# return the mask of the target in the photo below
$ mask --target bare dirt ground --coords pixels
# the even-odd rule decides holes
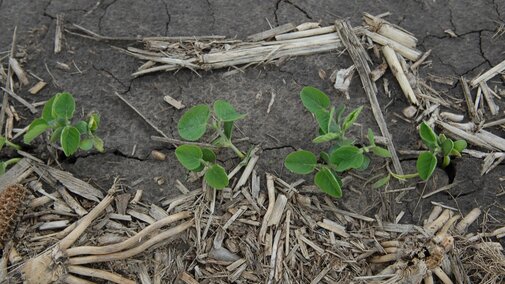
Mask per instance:
[[[161,36],[222,35],[243,39],[248,35],[269,29],[268,21],[273,25],[314,21],[330,24],[339,18],[349,18],[354,25],[360,24],[363,11],[373,14],[392,12],[388,19],[417,35],[420,50],[432,49],[432,65],[422,69],[422,73],[454,78],[461,76],[470,78],[504,60],[505,36],[492,38],[499,24],[505,22],[505,1],[436,1],[428,0],[406,1],[299,1],[295,0],[265,1],[219,1],[215,0],[181,1],[136,1],[132,0],[78,1],[51,0],[47,1],[0,0],[0,52],[9,50],[14,27],[18,26],[18,46],[26,52],[24,67],[51,84],[34,97],[24,89],[19,94],[31,102],[42,101],[63,90],[71,92],[76,98],[79,109],[86,113],[96,109],[102,116],[102,125],[98,132],[105,141],[106,153],[80,153],[76,157],[61,161],[63,168],[105,190],[111,185],[114,177],[119,176],[129,182],[144,179],[137,187],[144,189],[147,198],[154,201],[177,193],[174,187],[176,179],[185,180],[187,172],[176,162],[172,147],[151,141],[150,136],[157,134],[129,108],[113,95],[114,90],[119,92],[169,136],[177,137],[176,123],[182,113],[163,102],[163,95],[169,95],[189,106],[201,103],[211,103],[217,99],[227,99],[242,112],[247,112],[249,117],[238,125],[243,137],[249,137],[252,144],[261,144],[263,151],[259,163],[261,172],[270,171],[288,181],[294,181],[297,177],[286,172],[282,164],[284,157],[295,148],[313,149],[310,140],[316,130],[310,114],[304,111],[298,95],[302,86],[311,85],[326,91],[334,102],[344,102],[350,107],[365,105],[365,110],[359,121],[363,134],[369,126],[378,132],[368,101],[356,76],[352,81],[349,101],[335,91],[329,79],[321,79],[318,72],[323,69],[329,76],[335,69],[346,68],[352,64],[349,57],[335,52],[319,55],[291,58],[281,64],[248,68],[243,73],[223,78],[224,71],[203,72],[201,77],[185,69],[175,73],[160,73],[133,79],[131,75],[141,63],[136,59],[114,50],[110,45],[127,46],[122,42],[100,42],[65,34],[63,51],[55,56],[53,50],[56,14],[64,14],[67,25],[75,23],[101,34],[111,36]],[[386,200],[392,201],[386,211],[393,216],[404,209],[407,218],[418,220],[421,213],[431,208],[430,201],[437,201],[466,211],[477,206],[490,211],[497,222],[505,220],[505,213],[500,205],[505,203],[505,195],[495,196],[502,190],[505,168],[503,164],[484,177],[479,176],[481,160],[465,157],[456,162],[454,176],[450,178],[443,172],[439,172],[425,190],[437,188],[457,180],[461,184],[446,193],[441,193],[420,201],[423,184],[403,198],[401,203],[394,202],[394,196],[380,194],[379,190],[363,189],[360,180],[353,185],[362,195],[346,190],[340,206],[364,214],[374,215]],[[420,150],[415,126],[396,117],[408,103],[389,72],[385,75],[391,83],[392,97],[388,98],[380,87],[379,99],[395,143],[398,149]],[[456,80],[453,86],[433,83],[433,87],[449,96],[463,99],[461,89]],[[167,154],[167,160],[163,162],[152,160],[148,154],[155,148]],[[65,71],[55,68],[57,61],[69,64],[73,70]],[[235,162],[229,152],[221,160],[230,168]],[[273,92],[277,95],[270,114],[265,113]],[[32,115],[17,107],[25,119],[23,127],[31,121]],[[405,168],[413,169],[413,160],[402,156]],[[153,178],[163,176],[167,182],[159,186]],[[444,33],[450,28],[458,37]],[[493,129],[496,134],[503,135],[503,130]],[[46,69],[45,64],[54,76],[54,81]],[[504,81],[497,81],[498,86],[503,87]],[[195,189],[199,184],[188,184]]]

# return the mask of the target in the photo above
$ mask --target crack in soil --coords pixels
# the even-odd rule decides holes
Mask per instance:
[[[119,0],[113,0],[110,4],[106,5],[104,5],[104,10],[103,14],[99,17],[98,23],[98,27],[99,33],[102,33],[102,21],[107,12],[108,8],[117,2]]]
[[[492,3],[494,7],[499,19],[503,21],[503,19],[500,11],[499,8],[498,3],[497,5],[496,0],[492,0]]]
[[[312,20],[313,18],[302,8],[298,5],[294,3],[289,0],[278,0],[275,5],[274,16],[275,22],[277,26],[279,25],[278,14],[277,15],[279,7],[280,9],[280,4],[283,2],[292,6],[304,14],[306,18]]]
[[[289,148],[295,151],[296,151],[296,148],[294,146],[288,145],[282,145],[280,146],[276,146],[272,147],[262,148],[263,153],[264,152],[278,150],[282,149]]]
[[[110,71],[104,68],[99,68],[92,64],[92,68],[96,70],[97,71],[105,73],[111,77],[111,78],[117,82],[128,91],[122,92],[122,94],[123,94],[127,93],[130,90],[133,79],[129,80],[129,84],[128,85],[124,83],[118,78]]]
[[[162,1],[162,2],[164,6],[167,17],[168,18],[166,23],[165,26],[165,36],[168,36],[168,28],[171,21],[171,15],[168,8],[168,5],[165,0]]]
[[[147,157],[143,158],[126,154],[122,152],[118,149],[111,149],[103,152],[92,152],[77,156],[75,156],[68,158],[65,162],[69,164],[74,164],[80,159],[85,159],[91,157],[100,155],[109,154],[120,157],[122,158],[135,160],[140,161],[147,161],[149,156],[149,154]]]

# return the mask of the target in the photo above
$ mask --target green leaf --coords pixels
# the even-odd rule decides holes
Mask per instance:
[[[442,151],[444,156],[448,156],[452,151],[454,147],[454,143],[451,139],[447,139],[443,141],[441,145]]]
[[[200,167],[201,165],[201,161],[203,157],[203,153],[200,147],[193,145],[181,145],[176,148],[175,153],[176,156],[179,161],[183,166],[189,170],[194,170]]]
[[[336,133],[326,133],[326,134],[318,136],[319,137],[314,138],[312,142],[315,143],[322,143],[330,141],[335,139],[341,136]]]
[[[324,93],[318,89],[313,87],[308,86],[303,88],[300,94],[301,99],[303,104],[310,112],[315,113],[322,110],[327,110],[330,105],[330,100],[328,96]]]
[[[215,162],[216,158],[216,157],[215,153],[211,150],[206,148],[201,148],[203,156],[202,157],[203,160],[211,163]]]
[[[89,138],[88,138],[81,140],[79,147],[81,149],[85,151],[87,151],[91,150],[94,144],[93,139]]]
[[[429,148],[432,148],[437,145],[437,137],[434,131],[424,122],[423,121],[420,125],[419,130],[419,134],[421,138],[424,142]]]
[[[61,134],[62,131],[64,127],[59,127],[55,129],[51,135],[50,140],[51,143],[55,143],[60,140]]]
[[[344,120],[343,124],[342,125],[342,131],[344,131],[344,132],[350,128],[354,123],[357,119],[359,115],[363,108],[362,105],[354,110],[349,114],[347,116]]]
[[[319,152],[319,159],[323,160],[326,164],[329,164],[330,162],[330,155],[327,155],[329,154],[325,152],[321,152],[320,154]]]
[[[88,124],[84,121],[80,121],[78,122],[73,126],[78,129],[78,131],[82,134],[86,134],[88,131]]]
[[[416,167],[420,178],[424,180],[428,180],[431,176],[433,173],[435,169],[437,164],[437,159],[436,157],[433,153],[425,151],[427,152],[422,152],[419,156],[416,163]]]
[[[311,152],[303,150],[299,150],[291,153],[286,157],[284,164],[287,169],[295,173],[300,174],[308,174],[312,172],[315,168],[317,164],[317,159],[315,155]]]
[[[373,146],[377,145],[375,143],[375,137],[373,132],[369,127],[368,130],[367,136],[369,141],[369,145]]]
[[[464,140],[457,140],[455,141],[454,142],[454,150],[455,150],[460,153],[465,149],[467,148],[467,142]]]
[[[72,119],[75,109],[75,101],[73,97],[70,93],[64,92],[65,93],[61,93],[57,94],[52,106],[52,116],[58,118]]]
[[[365,155],[363,155],[363,161],[362,165],[358,168],[356,168],[356,170],[361,171],[362,171],[366,170],[369,166],[370,162],[370,158]]]
[[[78,149],[80,144],[80,134],[77,128],[71,126],[68,126],[64,127],[61,134],[60,143],[66,156],[70,156],[75,153]]]
[[[386,149],[379,146],[374,146],[369,149],[374,153],[374,154],[380,157],[387,158],[391,157],[391,153]]]
[[[329,112],[326,110],[322,109],[313,113],[315,118],[318,123],[320,130],[321,133],[324,134],[328,133],[328,128],[330,116]]]
[[[52,111],[53,107],[53,104],[55,100],[58,95],[56,95],[54,96],[46,102],[43,108],[42,114],[42,118],[48,122],[54,120],[55,118],[53,115]]]
[[[444,143],[447,139],[447,138],[444,134],[440,134],[438,137],[438,140],[440,145]]]
[[[327,131],[328,133],[335,132],[340,132],[340,128],[337,123],[335,116],[335,109],[336,108],[332,107],[330,112],[329,117]]]
[[[100,122],[100,117],[98,113],[93,113],[89,116],[88,121],[88,128],[91,132],[95,132],[99,126]]]
[[[228,122],[224,122],[223,124],[223,128],[225,136],[229,139],[231,139],[233,129],[234,125],[234,122],[232,121]]]
[[[42,118],[38,118],[38,119],[33,120],[29,127],[27,131],[24,135],[23,140],[25,144],[28,144],[48,129],[50,128],[50,127],[47,122],[47,121]]]
[[[336,170],[340,172],[350,169],[355,168],[359,168],[363,164],[364,156],[360,150],[361,149],[351,145],[343,146],[337,149],[331,153],[330,158],[331,163],[336,165]]]
[[[341,198],[342,194],[342,182],[327,168],[323,168],[315,174],[314,182],[322,191],[329,195],[337,198]]]
[[[100,152],[104,152],[104,144],[103,140],[96,136],[93,136],[93,141],[95,149],[96,149]]]
[[[381,178],[375,182],[372,186],[372,188],[379,188],[389,183],[391,175],[390,176],[389,174],[384,177]]]
[[[198,105],[191,108],[183,114],[181,118],[178,123],[178,131],[180,136],[184,139],[191,141],[195,141],[202,137],[205,133],[210,115],[210,111],[208,105]]]
[[[235,121],[241,119],[247,115],[238,113],[230,103],[224,100],[216,100],[214,104],[214,111],[216,115],[217,118],[222,121],[227,122]]]
[[[227,175],[223,167],[220,166],[216,164],[213,164],[207,171],[204,176],[204,178],[207,183],[207,184],[216,189],[222,189],[229,185],[229,181]]]
[[[343,105],[338,105],[336,109],[336,120],[339,125],[342,120],[342,117],[346,109],[345,105],[341,104]]]

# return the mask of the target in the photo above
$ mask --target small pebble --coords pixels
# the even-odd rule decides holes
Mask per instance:
[[[407,118],[413,118],[417,112],[417,110],[414,106],[411,106],[404,108],[402,112],[403,112],[403,115]]]

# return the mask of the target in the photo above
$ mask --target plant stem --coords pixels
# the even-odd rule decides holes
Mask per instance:
[[[232,140],[228,140],[229,144],[229,146],[237,155],[240,159],[244,159],[245,157],[245,155],[230,141]]]
[[[5,140],[5,144],[10,147],[17,150],[21,150],[21,146],[18,145],[7,140]]]
[[[5,162],[4,163],[6,167],[7,167],[16,163],[20,161],[22,159],[20,158],[14,158],[10,159]]]

